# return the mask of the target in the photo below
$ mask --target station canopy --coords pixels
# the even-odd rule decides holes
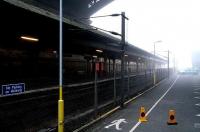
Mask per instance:
[[[58,33],[58,22],[54,19],[59,20],[59,0],[2,0],[0,3],[0,14],[4,19],[1,20],[1,26],[2,24],[1,33],[5,34],[1,40],[6,48],[9,46],[7,43],[10,43],[10,48],[20,46],[16,44],[21,42],[19,39],[20,35],[26,34],[38,37],[40,38],[39,44],[41,48],[47,48],[57,49],[58,47],[57,43],[59,38]],[[120,39],[117,38],[105,33],[98,30],[93,30],[89,31],[90,25],[83,22],[76,21],[76,18],[89,17],[102,8],[114,0],[63,0],[64,29],[64,35],[66,35],[64,42],[70,43],[70,47],[75,46],[74,50],[78,50],[76,44],[80,44],[88,46],[91,44],[91,47],[96,47],[110,51],[113,46],[113,52],[119,52],[120,54],[121,48],[120,43]],[[163,62],[164,60],[158,57],[156,57],[152,54],[139,48],[127,43],[127,53],[137,56],[145,58],[154,58],[159,61]],[[79,29],[82,31],[76,30],[66,30],[69,29]],[[69,44],[67,48],[66,46],[66,51],[69,50]],[[8,27],[13,30],[8,31]],[[85,28],[87,30],[81,30]]]
[[[63,14],[66,18],[83,17],[88,17],[90,16],[108,4],[114,0],[63,0]],[[53,13],[54,14],[58,14],[59,12],[59,0],[19,0],[17,1],[22,1],[26,3],[43,9],[48,10],[48,11]]]

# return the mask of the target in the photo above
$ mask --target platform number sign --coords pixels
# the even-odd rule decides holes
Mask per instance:
[[[19,84],[14,84],[2,85],[2,94],[3,96],[8,95],[18,94],[21,93],[25,92],[25,83],[17,83]]]

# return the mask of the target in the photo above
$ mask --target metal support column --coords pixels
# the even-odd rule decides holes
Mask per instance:
[[[154,65],[153,76],[153,83],[155,86],[156,82],[156,65],[155,56],[156,58],[155,51],[155,42],[154,45],[154,63],[153,67]]]
[[[124,58],[125,52],[125,12],[122,12],[121,17],[121,22],[122,20],[121,25],[121,46],[122,44],[121,53],[121,98],[120,105],[122,109],[124,106],[124,95],[125,91],[124,80],[124,66],[125,56]]]
[[[98,106],[98,96],[97,83],[97,72],[96,65],[97,61],[95,61],[95,74],[94,87],[94,108],[95,118],[97,116]]]
[[[145,78],[145,89],[147,86],[147,62],[148,61],[144,60],[144,66]]]
[[[117,95],[115,94],[117,94],[116,91],[116,66],[115,59],[113,59],[113,70],[114,82],[113,87],[114,93],[113,91],[114,95],[113,94],[114,98],[114,104],[116,105],[117,100],[116,102]]]
[[[130,90],[130,67],[129,66],[130,62],[128,60],[128,69],[127,73],[128,77],[127,86],[127,93],[129,95],[127,95],[129,99],[130,94],[129,96]]]
[[[136,62],[136,71],[137,73],[135,74],[139,74],[139,63],[137,59]]]
[[[104,68],[103,77],[107,76],[108,70],[107,63],[107,59],[108,58],[104,57]]]
[[[111,70],[110,66],[111,62],[110,64],[110,58],[108,58],[108,68],[109,78],[111,74],[110,73],[110,68]]]
[[[168,79],[170,77],[170,73],[169,64],[169,49],[168,51]]]

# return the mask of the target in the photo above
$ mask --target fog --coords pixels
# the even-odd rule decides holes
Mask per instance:
[[[151,52],[153,51],[153,46],[155,41],[161,40],[162,42],[156,44],[156,53],[167,57],[167,53],[163,51],[171,50],[170,58],[172,61],[175,56],[176,66],[180,69],[192,66],[191,58],[192,52],[200,50],[200,40],[199,36],[200,32],[200,14],[199,16],[200,8],[200,0],[116,0],[111,3],[93,15],[94,16],[111,14],[116,13],[125,12],[127,17],[130,19],[126,24],[126,40],[132,44],[145,50]],[[121,28],[121,24],[120,17],[108,17],[104,18],[98,18],[92,19],[92,25],[108,30],[116,31],[120,33]]]

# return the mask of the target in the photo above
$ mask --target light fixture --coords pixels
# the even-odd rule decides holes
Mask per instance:
[[[154,43],[161,43],[163,41],[161,40],[157,40],[159,41],[155,41]]]
[[[123,56],[128,57],[128,55],[126,54]]]
[[[52,52],[55,54],[57,54],[57,51],[55,50]]]
[[[96,52],[102,53],[104,51],[97,49],[96,48]]]
[[[40,41],[39,40],[38,38],[35,38],[27,36],[21,36],[20,38],[24,40],[36,42]]]
[[[94,58],[97,58],[97,56],[95,55],[91,56]]]

